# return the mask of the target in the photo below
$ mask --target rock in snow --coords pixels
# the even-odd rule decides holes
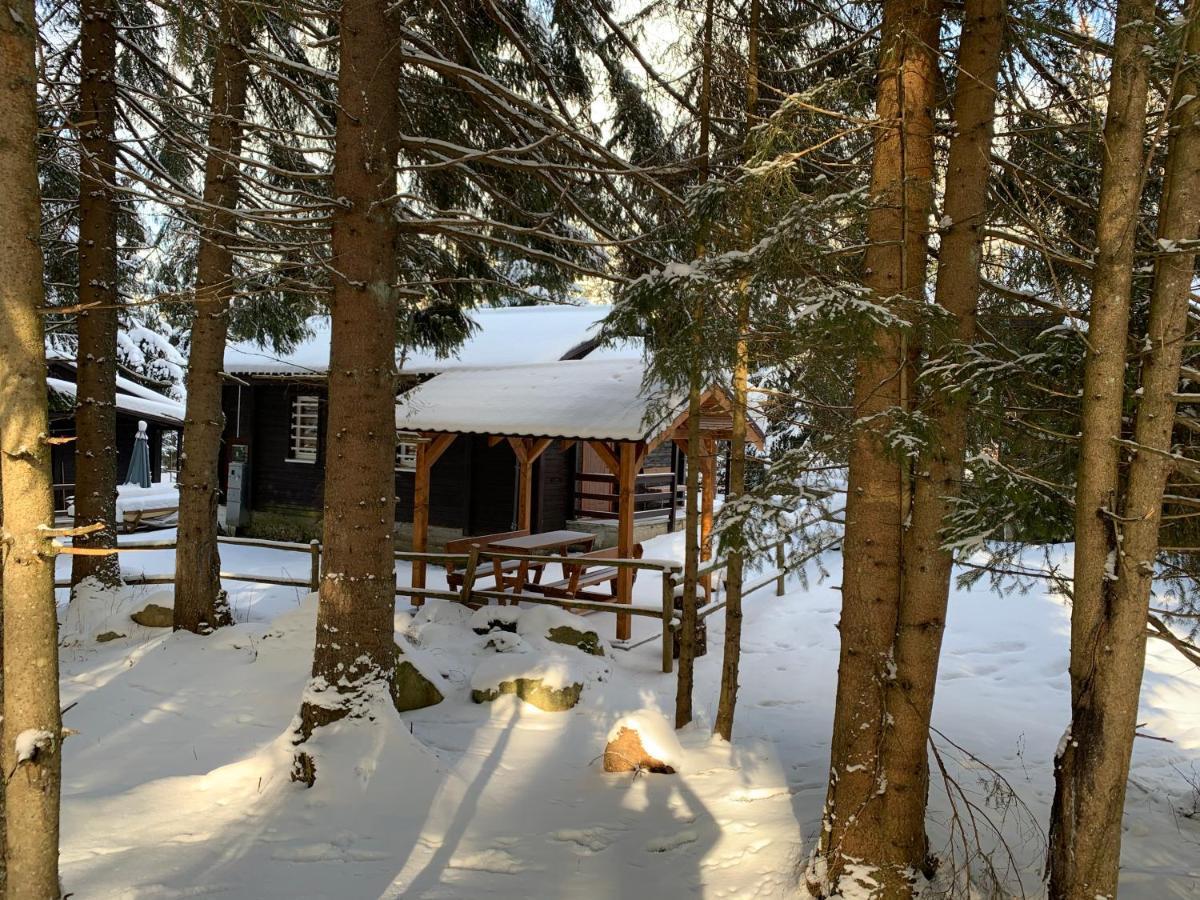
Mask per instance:
[[[173,609],[154,603],[149,603],[142,609],[131,614],[130,618],[136,623],[145,627],[158,628],[169,628],[173,626]]]
[[[679,768],[683,752],[675,733],[667,721],[657,712],[643,710],[621,718],[609,731],[603,759],[604,772],[650,771],[655,773],[674,774]]]

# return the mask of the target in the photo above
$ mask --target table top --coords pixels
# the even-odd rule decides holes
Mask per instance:
[[[510,551],[533,551],[563,547],[578,543],[591,542],[595,540],[594,533],[566,530],[557,530],[543,533],[537,533],[515,538],[494,542],[488,545],[488,549]]]

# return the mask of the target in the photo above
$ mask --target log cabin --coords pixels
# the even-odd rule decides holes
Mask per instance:
[[[319,316],[309,321],[309,337],[289,352],[279,353],[252,341],[231,344],[225,352],[224,427],[221,473],[222,500],[227,500],[229,463],[242,460],[240,514],[231,522],[226,502],[222,511],[224,527],[263,537],[302,540],[320,537],[325,459],[326,383],[329,358],[329,319]],[[478,327],[456,353],[444,358],[418,352],[397,355],[400,395],[443,374],[585,360],[641,360],[641,347],[633,342],[618,348],[598,347],[598,325],[610,310],[606,305],[512,307],[476,310],[471,314]],[[478,428],[449,445],[438,459],[429,490],[427,546],[435,550],[462,536],[513,530],[522,514],[521,464],[509,444]],[[590,443],[558,443],[542,451],[528,469],[528,526],[540,532],[569,526],[597,533],[599,547],[616,545],[618,494],[615,477]],[[674,529],[681,497],[683,453],[669,440],[644,456],[638,475],[637,539]],[[395,484],[397,547],[408,550],[412,545],[418,448],[424,438],[398,425]]]
[[[118,376],[116,399],[116,439],[118,484],[123,480],[128,470],[139,421],[147,422],[152,482],[162,482],[165,473],[170,476],[176,466],[178,446],[184,418],[184,405],[167,396],[150,383],[128,374]],[[77,374],[75,360],[58,351],[48,350],[47,373],[49,416],[52,437],[71,437],[75,436],[75,418]],[[75,444],[70,442],[52,445],[52,472],[56,514],[65,514],[75,486]]]

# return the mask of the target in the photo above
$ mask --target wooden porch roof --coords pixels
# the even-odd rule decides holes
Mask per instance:
[[[658,404],[643,390],[644,364],[639,360],[583,360],[446,372],[407,392],[396,405],[397,430],[420,433],[477,434],[499,437],[642,443],[652,447],[666,440],[687,438],[687,398],[677,396]],[[728,439],[731,426],[730,401],[723,391],[714,387],[704,392],[701,429],[707,439]],[[747,439],[761,447],[764,439],[761,430],[751,421]]]

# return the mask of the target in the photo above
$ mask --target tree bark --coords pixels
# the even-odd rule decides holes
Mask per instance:
[[[1134,433],[1137,448],[1129,464],[1122,504],[1117,440],[1120,436],[1134,238],[1139,208],[1153,2],[1127,2],[1120,4],[1105,143],[1108,154],[1102,174],[1098,248],[1082,415],[1083,425],[1077,491],[1076,545],[1071,650],[1072,718],[1056,762],[1056,790],[1052,808],[1049,877],[1051,898],[1116,897],[1123,809],[1143,671],[1148,610],[1173,425],[1195,252],[1173,252],[1157,258]],[[1158,228],[1161,249],[1200,238],[1200,85],[1195,62],[1200,55],[1200,3],[1189,4],[1185,61],[1170,101],[1171,129]]]
[[[742,598],[744,575],[744,554],[738,551],[729,552],[726,573],[725,632],[721,682],[714,732],[728,742],[732,739],[737,697],[743,617]],[[739,498],[745,491],[746,442],[748,405],[750,301],[747,282],[743,280],[737,299],[737,332],[732,379],[732,417],[727,500]],[[750,0],[748,36],[746,94],[746,146],[748,158],[751,148],[750,136],[758,101],[758,49],[760,6],[758,0]],[[751,209],[745,204],[741,225],[743,246],[748,247],[752,238]]]
[[[828,791],[821,842],[808,874],[810,890],[819,895],[837,893],[854,881],[846,866],[856,860],[855,872],[868,868],[881,896],[903,896],[912,891],[907,860],[886,842],[883,770],[879,750],[888,722],[886,690],[894,674],[894,643],[902,586],[902,541],[910,494],[907,468],[885,444],[893,412],[909,406],[912,374],[907,336],[896,329],[875,328],[868,349],[857,359],[853,396],[857,422],[851,445],[843,558],[854,563],[843,567],[840,661]],[[933,169],[933,107],[937,80],[937,53],[942,5],[940,0],[888,0],[884,3],[876,109],[877,128],[874,143],[865,281],[881,302],[903,315],[905,306],[920,300],[924,289]]]
[[[319,728],[350,716],[369,716],[377,711],[373,701],[388,693],[399,709],[436,702],[410,663],[399,664],[400,651],[394,640],[395,575],[394,566],[396,339],[398,226],[389,200],[395,193],[400,110],[398,86],[401,69],[399,11],[384,0],[347,0],[342,7],[338,114],[332,194],[339,199],[332,218],[333,288],[324,520],[324,556],[312,677],[299,715],[295,778],[311,785],[316,778],[315,759],[304,747]]]
[[[78,335],[77,366],[74,523],[79,528],[101,523],[104,528],[75,537],[75,546],[108,549],[116,546],[116,495],[117,491],[116,408],[118,274],[115,195],[113,185],[116,156],[115,133],[116,95],[115,77],[117,5],[111,0],[83,0],[80,11],[80,106],[76,125],[80,149],[78,267],[79,276],[77,329]],[[71,579],[73,591],[84,578],[97,578],[105,587],[120,583],[120,569],[117,554],[73,555]]]
[[[891,850],[914,870],[932,868],[925,829],[929,776],[927,747],[944,626],[950,590],[953,553],[943,548],[942,531],[955,499],[960,496],[966,450],[969,394],[952,383],[935,383],[925,406],[931,438],[915,467],[910,522],[904,542],[903,581],[894,652],[896,675],[888,684],[887,708],[893,725],[885,731],[882,752],[887,789],[885,825]],[[956,346],[967,348],[975,339],[981,272],[982,232],[986,219],[997,80],[1005,34],[1005,0],[966,0],[957,65],[958,70],[953,109],[957,129],[950,143],[944,202],[944,227],[938,260],[935,299],[946,315],[933,323],[929,349],[932,359],[953,356]]]
[[[686,449],[685,545],[684,576],[680,615],[679,658],[676,693],[675,728],[679,729],[690,723],[693,717],[694,661],[695,657],[698,602],[698,573],[701,551],[699,497],[699,479],[701,464],[700,425],[701,377],[697,368],[689,373],[688,409],[688,437]],[[709,141],[710,131],[713,0],[706,0],[702,36],[701,93],[699,112],[699,182],[704,183],[709,177]],[[699,329],[704,315],[704,307],[702,301],[693,308],[694,327]],[[704,257],[705,246],[702,236],[697,236],[695,248],[696,258]],[[696,341],[703,340],[697,331]]]
[[[57,629],[54,590],[53,508],[42,309],[44,298],[37,161],[36,22],[33,0],[15,0],[0,7],[0,158],[0,182],[7,192],[0,206],[0,348],[0,482],[4,487],[2,552],[4,715],[0,737],[0,766],[5,774],[8,827],[5,834],[8,898],[56,898],[60,895],[58,879],[59,803],[61,772]]]
[[[217,534],[218,471],[223,423],[222,392],[223,355],[227,336],[229,303],[235,292],[233,284],[234,253],[232,246],[237,233],[238,170],[249,68],[245,48],[253,33],[248,11],[239,0],[225,0],[221,6],[218,44],[214,61],[204,190],[189,359],[185,421],[179,482],[180,500],[175,578],[174,628],[201,633],[233,622],[219,577],[220,561]]]

